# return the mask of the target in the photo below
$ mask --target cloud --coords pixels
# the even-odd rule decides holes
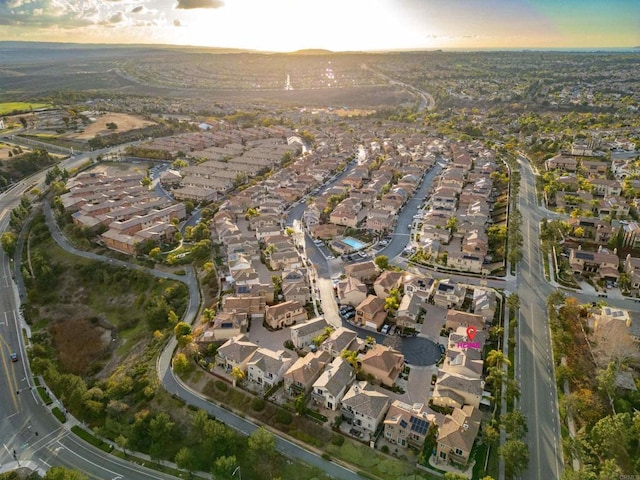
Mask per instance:
[[[97,22],[99,12],[95,1],[80,2],[65,0],[0,0],[0,24],[24,27],[48,28],[55,27],[66,29],[72,29],[91,25]]]
[[[123,13],[119,11],[109,17],[107,21],[110,24],[114,24],[121,23],[125,20]]]
[[[215,9],[224,6],[224,0],[178,0],[178,3],[175,8],[178,9],[193,9],[204,8]]]
[[[132,13],[140,13],[144,10],[144,6],[140,5],[135,7],[129,12]]]
[[[179,19],[174,19],[173,21],[173,25],[177,27],[181,27],[182,25]]]

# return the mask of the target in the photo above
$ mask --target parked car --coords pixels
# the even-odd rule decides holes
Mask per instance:
[[[386,334],[388,333],[390,325],[386,324],[382,327],[381,332],[381,333]]]

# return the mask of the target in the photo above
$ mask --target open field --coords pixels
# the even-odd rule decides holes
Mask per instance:
[[[22,153],[30,151],[30,149],[23,147],[19,147],[15,145],[9,144],[0,141],[0,161],[5,161],[11,158]]]
[[[40,103],[16,102],[6,102],[4,103],[0,103],[0,115],[5,115],[10,114],[16,112],[29,111],[35,109],[47,107],[51,106],[50,104]]]
[[[93,138],[97,135],[107,135],[116,132],[120,133],[156,124],[156,122],[143,119],[139,117],[122,113],[106,113],[96,117],[96,121],[88,125],[82,133],[70,133],[62,137],[72,140],[88,140]],[[106,126],[110,123],[116,123],[117,129],[111,130]]]

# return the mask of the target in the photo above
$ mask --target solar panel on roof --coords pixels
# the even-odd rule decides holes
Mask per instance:
[[[593,260],[593,258],[594,258],[592,253],[579,251],[575,253],[575,257],[579,259],[586,260]]]
[[[418,418],[414,417],[411,417],[410,422],[411,420],[411,431],[414,431],[422,435],[426,434],[428,428],[429,422],[423,419]]]

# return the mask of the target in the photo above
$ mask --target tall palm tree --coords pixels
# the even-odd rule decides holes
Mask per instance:
[[[504,354],[501,350],[497,350],[493,349],[487,354],[486,361],[489,366],[496,367],[502,369],[504,365],[510,366],[511,362]]]

